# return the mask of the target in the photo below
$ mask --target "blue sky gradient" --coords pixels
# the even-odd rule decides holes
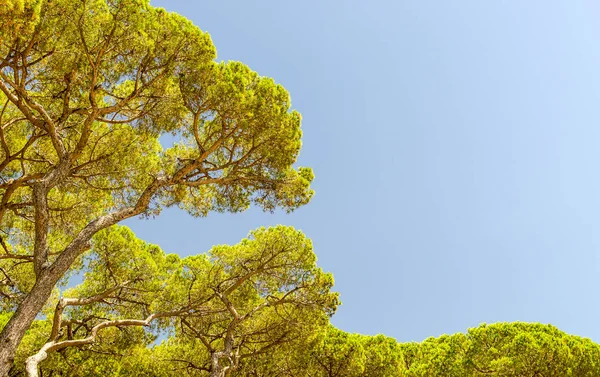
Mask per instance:
[[[551,1],[411,0],[334,1],[312,0],[288,2],[274,0],[202,2],[178,0],[152,0],[152,4],[183,14],[212,36],[220,60],[237,60],[284,85],[291,93],[294,108],[303,114],[304,145],[298,164],[312,167],[316,173],[314,201],[292,214],[266,214],[255,208],[237,215],[215,214],[197,220],[178,210],[165,210],[157,219],[128,221],[140,237],[182,255],[202,253],[215,244],[237,242],[253,228],[281,223],[298,227],[313,239],[320,266],[334,274],[343,304],[332,322],[343,330],[368,334],[382,333],[406,341],[462,331],[486,321],[533,321],[554,324],[565,331],[600,341],[600,273],[600,43],[600,3],[589,0]]]

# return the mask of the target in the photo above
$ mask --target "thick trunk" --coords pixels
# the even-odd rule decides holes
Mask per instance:
[[[221,361],[220,358],[223,357],[223,352],[212,352],[211,357],[211,364],[210,377],[224,377],[226,376],[226,372],[229,368],[222,365],[220,361]]]
[[[222,370],[223,369],[221,365],[220,364],[219,356],[217,352],[213,352],[211,355],[211,364],[210,377],[223,377],[224,374]]]
[[[51,294],[52,290],[56,283],[50,279],[49,274],[45,274],[36,283],[30,292],[18,307],[15,313],[0,333],[0,377],[7,377],[8,373],[12,366],[16,350],[28,328],[29,328],[37,315],[41,310]]]
[[[224,371],[222,367],[217,366],[216,368],[211,369],[210,376],[211,377],[224,377],[225,375]]]

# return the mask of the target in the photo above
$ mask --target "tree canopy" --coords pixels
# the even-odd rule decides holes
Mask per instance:
[[[189,375],[208,373],[212,376],[221,376],[239,368],[248,359],[275,351],[282,346],[312,338],[317,330],[325,327],[338,304],[337,294],[330,292],[333,282],[332,276],[317,268],[311,242],[300,232],[290,227],[279,226],[250,232],[249,238],[234,246],[216,246],[206,253],[181,259],[176,255],[165,255],[159,247],[140,241],[127,227],[113,227],[98,233],[93,240],[93,247],[85,256],[80,270],[84,275],[82,283],[51,299],[53,306],[48,305],[44,312],[46,319],[35,322],[36,333],[24,341],[17,365],[25,365],[29,376],[37,375],[40,364],[56,375],[77,365],[82,368],[81,374],[90,373],[85,363],[96,364],[95,352],[114,356],[134,350],[145,351],[162,331],[171,334],[167,340],[152,350],[152,355],[170,363],[174,371],[183,370]],[[102,365],[112,367],[113,360],[105,360]]]
[[[256,229],[237,245],[217,245],[207,252],[183,258],[140,240],[121,222],[132,217],[156,217],[165,207],[178,207],[193,216],[207,216],[212,212],[241,212],[253,205],[268,211],[291,211],[311,201],[313,170],[296,165],[301,146],[301,115],[292,108],[289,93],[271,78],[262,77],[241,62],[218,62],[210,36],[182,16],[150,6],[147,0],[0,0],[0,376],[209,376],[354,377],[423,376],[600,376],[599,346],[589,340],[566,334],[549,325],[514,323],[484,325],[459,334],[403,344],[383,335],[371,336],[347,333],[328,323],[340,303],[330,274],[319,269],[310,239],[294,228],[283,226]],[[165,134],[176,140],[170,147],[159,142]]]
[[[483,324],[466,332],[427,339],[422,342],[399,343],[384,335],[370,336],[347,333],[330,326],[318,325],[309,330],[312,334],[294,337],[247,358],[241,358],[237,364],[224,375],[251,377],[265,376],[286,377],[360,377],[383,376],[423,377],[438,376],[476,377],[493,376],[503,377],[514,376],[532,377],[543,376],[596,376],[600,374],[600,345],[587,339],[567,334],[550,325],[514,322],[510,323]],[[159,325],[149,332],[136,327],[111,327],[98,333],[100,339],[86,347],[75,347],[52,353],[39,365],[43,375],[72,376],[105,375],[126,376],[152,376],[169,377],[181,375],[210,376],[211,351],[185,329],[158,344],[154,341]],[[19,350],[18,359],[23,361],[38,350],[44,343],[52,326],[49,318],[45,321],[36,321],[26,336]],[[24,363],[19,362],[12,375],[19,376],[24,374]]]
[[[0,227],[2,235],[0,262],[4,277],[0,289],[3,308],[16,311],[0,334],[0,375],[6,374],[19,341],[59,283],[88,248],[96,233],[130,217],[157,215],[164,206],[177,206],[196,216],[206,216],[212,211],[240,212],[252,203],[270,212],[278,207],[290,211],[310,201],[312,172],[309,168],[293,168],[301,146],[300,114],[290,109],[290,98],[286,90],[269,78],[261,77],[240,62],[215,62],[215,50],[209,36],[183,17],[149,5],[148,0],[96,1],[59,1],[8,0],[3,8],[0,41]],[[159,142],[160,135],[171,132],[179,141],[165,150]]]

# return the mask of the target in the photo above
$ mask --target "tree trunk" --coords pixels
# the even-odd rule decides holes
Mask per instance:
[[[221,364],[219,358],[220,360],[220,352],[213,352],[211,355],[211,364],[210,377],[223,377],[225,376],[225,372],[224,368]]]
[[[222,367],[217,366],[216,368],[212,368],[210,373],[210,377],[224,377],[225,375],[224,371]]]
[[[49,298],[54,287],[58,279],[52,279],[52,274],[45,271],[36,282],[32,289],[18,307],[15,313],[0,333],[0,377],[7,377],[14,361],[15,352],[25,333],[29,328],[37,315],[41,310]]]

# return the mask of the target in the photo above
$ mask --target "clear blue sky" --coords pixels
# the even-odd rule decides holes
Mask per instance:
[[[153,0],[152,4],[183,14],[212,36],[221,60],[238,60],[283,84],[291,93],[294,107],[303,114],[304,145],[298,164],[314,167],[316,196],[311,203],[292,214],[265,214],[254,208],[240,215],[218,215],[196,220],[177,210],[166,210],[158,219],[129,222],[140,237],[160,245],[167,251],[186,255],[204,252],[214,244],[238,242],[248,231],[262,225],[289,224],[303,230],[314,242],[320,265],[334,274],[343,303],[332,322],[343,330],[371,334],[382,333],[406,341],[462,331],[484,322],[521,320],[551,323],[568,332],[600,340],[600,21],[600,4],[595,1],[372,0],[368,1],[197,1]]]

